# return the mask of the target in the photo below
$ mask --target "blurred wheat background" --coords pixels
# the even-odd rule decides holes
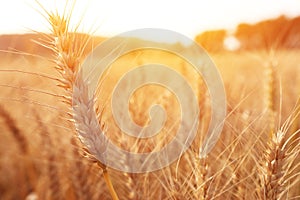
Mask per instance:
[[[149,152],[169,141],[163,134],[172,133],[178,127],[177,120],[180,113],[176,99],[172,94],[163,88],[151,86],[143,88],[133,94],[128,107],[133,120],[140,125],[146,125],[148,120],[147,109],[155,102],[163,105],[169,118],[160,136],[148,143],[125,136],[114,123],[110,107],[111,89],[123,73],[132,67],[150,62],[162,63],[173,67],[187,79],[197,94],[200,110],[198,133],[194,142],[178,161],[167,167],[154,172],[138,174],[126,173],[104,167],[88,154],[84,145],[78,140],[71,108],[70,100],[74,78],[82,61],[91,49],[106,39],[79,33],[68,27],[68,21],[71,16],[49,12],[47,16],[52,33],[48,34],[6,35],[0,36],[0,135],[0,199],[6,200],[11,199],[115,199],[104,174],[107,171],[115,192],[119,199],[278,199],[300,199],[300,105],[299,101],[300,89],[300,61],[299,18],[289,19],[282,17],[252,25],[240,25],[236,34],[241,43],[240,48],[234,51],[226,50],[222,44],[225,36],[223,31],[209,31],[199,35],[194,39],[207,50],[221,73],[227,94],[227,116],[222,134],[215,148],[204,158],[199,158],[199,146],[202,142],[209,124],[211,113],[209,102],[210,97],[202,77],[196,75],[189,63],[180,58],[162,51],[140,50],[120,57],[113,65],[98,90],[96,106],[101,127],[105,127],[110,138],[122,148],[137,152]],[[177,49],[184,48],[179,44],[175,44]],[[144,42],[133,38],[131,42]]]

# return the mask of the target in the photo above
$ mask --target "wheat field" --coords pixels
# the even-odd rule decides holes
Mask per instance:
[[[191,65],[176,56],[161,51],[141,50],[122,56],[115,61],[97,89],[95,108],[99,118],[95,119],[88,117],[93,108],[89,109],[90,104],[85,101],[85,83],[74,80],[82,62],[93,47],[103,41],[86,34],[78,34],[68,26],[69,16],[50,12],[46,13],[52,33],[48,34],[38,33],[17,41],[28,45],[19,49],[11,43],[0,52],[0,128],[1,132],[0,151],[0,199],[6,200],[13,199],[40,200],[53,199],[168,199],[261,199],[269,200],[282,199],[300,199],[300,105],[299,101],[300,87],[300,66],[299,62],[300,50],[294,49],[266,49],[247,51],[210,53],[211,58],[216,64],[223,79],[227,97],[227,114],[221,136],[213,150],[204,158],[199,158],[199,146],[203,141],[211,115],[209,101],[210,97],[204,82],[200,76],[196,76]],[[197,135],[191,146],[177,161],[162,169],[146,173],[129,173],[116,170],[99,163],[94,155],[105,149],[91,135],[105,129],[108,137],[116,144],[125,149],[136,152],[150,152],[162,147],[172,139],[172,134],[177,127],[180,114],[178,103],[172,94],[159,86],[145,86],[131,96],[128,110],[136,124],[145,125],[149,119],[147,111],[153,103],[162,104],[168,116],[165,126],[159,136],[147,141],[125,136],[114,122],[110,106],[112,88],[121,76],[133,66],[145,64],[150,61],[165,64],[174,68],[186,78],[197,93],[198,103],[201,111]],[[71,97],[76,99],[76,109],[72,108]],[[75,86],[80,91],[73,95]],[[92,127],[94,121],[99,125]]]

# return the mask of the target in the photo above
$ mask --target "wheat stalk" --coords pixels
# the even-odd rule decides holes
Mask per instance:
[[[95,117],[94,104],[94,98],[90,99],[89,100],[87,83],[83,81],[80,73],[78,73],[80,66],[80,61],[82,58],[85,47],[90,37],[85,35],[83,38],[76,38],[76,28],[73,33],[70,33],[69,27],[70,25],[71,13],[66,16],[66,12],[62,17],[56,12],[52,13],[48,12],[44,9],[46,11],[52,30],[52,35],[48,44],[44,45],[52,49],[55,54],[55,65],[58,72],[60,73],[61,77],[59,86],[65,89],[67,93],[64,97],[64,101],[69,105],[73,105],[73,117],[78,135],[78,137],[87,149],[91,159],[98,162],[98,165],[103,169],[103,176],[106,182],[112,197],[114,200],[119,199],[114,189],[106,166],[98,161],[103,154],[106,148],[106,144],[99,137],[103,134],[99,125],[98,119]]]

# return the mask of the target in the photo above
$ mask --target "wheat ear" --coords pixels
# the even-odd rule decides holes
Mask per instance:
[[[28,144],[26,137],[22,134],[22,132],[16,124],[16,123],[12,116],[6,111],[2,105],[0,105],[0,116],[5,120],[5,124],[7,125],[13,136],[18,145],[19,150],[21,154],[25,154],[25,155],[29,153],[29,149]]]
[[[200,190],[199,198],[203,200],[208,199],[210,199],[209,193],[208,192],[211,181],[209,178],[209,175],[210,167],[207,161],[208,161],[207,157],[202,158],[198,158],[198,156],[197,156],[195,161],[196,163],[196,177],[198,184],[196,185],[200,186],[199,192]]]
[[[106,158],[103,157],[105,152],[107,143],[100,137],[104,135],[103,134],[94,110],[94,98],[89,99],[88,92],[87,83],[84,81],[82,79],[81,73],[79,73],[74,85],[73,92],[74,90],[73,97],[73,115],[76,127],[80,141],[85,145],[90,155],[90,159],[96,161],[103,171],[103,176],[113,199],[115,200],[119,199],[115,191],[108,172],[107,168],[104,164],[98,161]]]
[[[282,147],[284,143],[284,133],[280,131],[276,132],[278,133],[273,134],[272,140],[268,143],[268,145],[267,149],[265,153],[265,163],[262,168],[263,172],[262,174],[262,178],[261,183],[262,181],[261,190],[262,196],[267,199],[273,200],[277,199],[279,195],[282,191],[281,190],[282,185],[280,181],[283,175],[282,169],[283,167],[283,159],[284,159],[286,155],[285,151]]]
[[[78,73],[80,66],[80,60],[82,59],[85,46],[89,40],[90,36],[85,36],[80,38],[76,38],[76,28],[73,33],[70,33],[69,26],[71,15],[64,14],[62,18],[58,13],[50,13],[46,11],[52,30],[52,36],[48,47],[54,51],[56,57],[55,62],[56,67],[62,78],[59,85],[67,91],[67,94],[64,101],[68,104],[73,106],[73,118],[80,141],[84,144],[88,151],[94,161],[99,160],[99,156],[101,156],[105,150],[106,146],[99,137],[102,133],[94,109],[94,98],[90,99],[89,100],[87,83],[82,80],[80,72]],[[103,176],[113,199],[117,200],[118,198],[112,184],[111,179],[107,171],[107,167],[103,164],[99,162],[99,166],[103,169]]]
[[[269,138],[270,136],[271,138],[275,131],[276,107],[277,106],[276,104],[277,90],[276,92],[277,86],[277,80],[276,73],[275,69],[276,65],[274,61],[275,60],[271,61],[267,64],[265,71],[266,78],[264,79],[266,80],[265,87],[265,105],[267,109],[268,115],[269,129],[270,133],[269,134]]]
[[[285,124],[283,125],[281,129],[274,133],[271,139],[267,144],[267,148],[264,154],[264,161],[259,168],[261,176],[260,185],[260,195],[261,199],[266,199],[275,200],[280,199],[289,191],[289,187],[292,187],[294,183],[290,183],[292,179],[299,175],[299,173],[293,174],[295,170],[300,165],[295,163],[299,153],[300,147],[299,138],[296,136],[299,135],[300,129],[288,136],[288,130],[291,126],[294,120],[294,119],[289,118]],[[299,113],[296,113],[296,119]],[[296,182],[298,181],[296,177]]]
[[[30,154],[30,150],[28,141],[25,135],[22,130],[18,127],[17,123],[11,114],[1,105],[0,106],[0,117],[2,117],[10,132],[11,132],[14,139],[17,144],[20,155],[24,155],[27,156]],[[28,191],[33,191],[37,188],[35,188],[35,184],[37,179],[37,175],[35,171],[35,166],[34,162],[31,161],[33,160],[28,160],[26,159],[22,164],[27,167],[26,168],[26,178]]]

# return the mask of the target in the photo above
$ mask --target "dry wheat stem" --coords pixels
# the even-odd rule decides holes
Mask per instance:
[[[98,162],[98,163],[103,170],[103,176],[108,187],[111,194],[113,200],[117,200],[119,199],[117,193],[115,191],[112,183],[111,180],[109,173],[108,173],[106,168],[102,166],[103,164]]]

